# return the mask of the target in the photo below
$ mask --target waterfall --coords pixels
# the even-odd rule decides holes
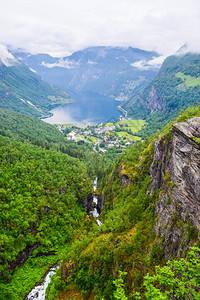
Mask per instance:
[[[58,266],[53,266],[48,272],[43,281],[40,285],[35,286],[31,291],[25,298],[25,300],[45,300],[45,295],[46,289],[51,280],[51,278],[55,273]]]
[[[98,179],[97,176],[93,182],[93,202],[97,205],[98,200],[96,196],[95,197],[95,193],[97,186],[97,181]],[[98,225],[101,226],[102,224],[100,220],[99,219],[99,215],[97,211],[97,210],[96,206],[93,211],[93,215],[96,220]]]

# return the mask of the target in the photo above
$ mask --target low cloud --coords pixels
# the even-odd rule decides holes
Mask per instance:
[[[163,62],[166,57],[167,56],[158,56],[160,57],[155,57],[151,60],[147,61],[148,60],[143,60],[137,61],[131,64],[132,67],[135,67],[139,69],[144,70],[159,69]]]
[[[59,61],[52,64],[43,62],[42,63],[41,65],[46,67],[49,68],[60,67],[68,69],[72,69],[79,66],[80,64],[80,63],[73,60],[65,59],[60,59]]]
[[[90,60],[89,61],[88,59],[87,64],[92,65],[96,65],[98,63]]]
[[[30,53],[48,53],[56,57],[65,57],[74,52],[92,46],[129,46],[152,51],[156,51],[163,55],[168,55],[173,54],[185,43],[189,44],[189,49],[196,52],[200,52],[200,37],[199,33],[200,23],[200,0],[167,0],[169,1],[157,0],[152,1],[146,0],[87,0],[83,1],[79,0],[61,0],[57,1],[53,0],[3,0],[1,1],[0,36],[0,43],[10,46],[14,49],[21,48]]]
[[[7,47],[3,46],[5,45],[0,45],[0,63],[1,63],[8,67],[9,66],[11,66],[17,63],[17,59],[9,52],[8,53]]]

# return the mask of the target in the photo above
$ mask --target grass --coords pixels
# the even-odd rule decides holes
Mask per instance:
[[[117,132],[117,134],[120,138],[120,136],[125,137],[126,137],[126,140],[132,140],[137,141],[141,140],[141,137],[135,136],[133,136],[128,133],[124,131],[119,131],[121,132]]]
[[[135,141],[139,141],[143,138],[136,136],[132,136],[132,139]]]
[[[125,124],[129,126],[125,128],[130,129],[131,129],[132,133],[135,133],[142,129],[142,127],[147,123],[143,120],[128,120],[124,121],[121,121],[117,122],[117,126],[118,124],[120,125]]]
[[[104,127],[106,127],[113,126],[115,124],[111,122],[109,122],[105,124]]]
[[[84,140],[89,141],[93,143],[96,143],[98,141],[97,138],[93,137],[94,136],[89,136],[79,135],[78,137],[84,138]],[[78,141],[78,138],[77,139]]]
[[[92,143],[96,143],[98,141],[97,138],[96,138],[92,136],[88,137],[85,139],[92,142]]]
[[[190,87],[194,87],[200,85],[200,77],[193,77],[189,75],[185,75],[181,72],[180,72],[176,74],[176,77],[181,78],[184,83],[184,85],[186,89]],[[181,84],[180,84],[179,87],[183,85]]]

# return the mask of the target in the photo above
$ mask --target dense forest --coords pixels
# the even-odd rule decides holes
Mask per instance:
[[[24,262],[29,255],[36,249],[34,256],[38,254],[55,252],[60,247],[64,245],[73,239],[74,231],[81,228],[87,223],[86,218],[86,214],[82,208],[85,200],[92,190],[92,184],[88,177],[85,166],[78,160],[62,153],[44,149],[40,147],[11,140],[6,137],[0,137],[0,167],[1,179],[0,183],[1,205],[1,272],[1,280],[7,281],[11,279],[11,275],[17,266]],[[20,291],[14,296],[21,296]],[[3,285],[0,290],[4,290]]]

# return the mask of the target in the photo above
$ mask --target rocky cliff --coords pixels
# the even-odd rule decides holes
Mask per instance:
[[[166,260],[174,255],[180,255],[184,249],[188,249],[192,242],[197,239],[198,233],[200,229],[200,142],[200,117],[188,119],[185,123],[178,123],[173,125],[171,138],[164,136],[159,139],[155,144],[155,150],[153,162],[150,168],[150,174],[153,180],[151,192],[162,187],[159,199],[155,205],[155,211],[157,219],[155,226],[155,233],[165,240],[164,247]]]

